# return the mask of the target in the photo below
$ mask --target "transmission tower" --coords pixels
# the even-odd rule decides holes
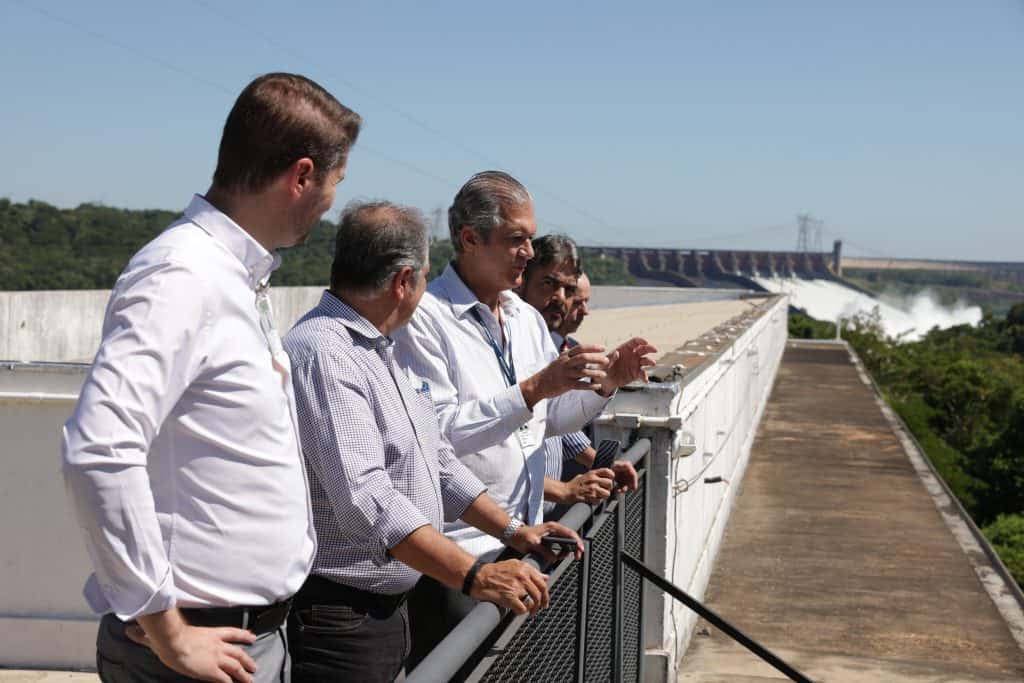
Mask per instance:
[[[822,251],[822,239],[823,221],[815,218],[809,214],[797,214],[798,230],[798,237],[796,250],[799,252],[818,252]]]
[[[443,240],[447,236],[444,223],[443,222],[445,212],[442,207],[437,207],[431,212],[433,220],[432,231],[432,240]]]

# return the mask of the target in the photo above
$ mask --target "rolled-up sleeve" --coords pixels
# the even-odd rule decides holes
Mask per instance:
[[[299,424],[307,462],[330,502],[339,526],[355,544],[363,546],[374,563],[380,567],[390,560],[388,551],[417,529],[430,523],[426,516],[404,495],[396,489],[386,469],[385,446],[368,397],[368,388],[360,381],[361,373],[345,358],[325,351],[314,355],[294,369],[293,380]]]
[[[480,452],[504,441],[533,417],[518,384],[505,388],[484,399],[470,400],[461,399],[448,370],[457,360],[449,358],[442,346],[446,335],[436,327],[425,311],[420,309],[405,327],[395,332],[396,348],[396,359],[414,384],[426,382],[434,400],[442,433],[458,456]]]
[[[111,612],[126,620],[175,606],[174,581],[155,509],[147,465],[150,446],[162,424],[201,369],[202,355],[197,348],[210,317],[202,292],[210,290],[199,275],[180,264],[165,262],[124,275],[115,287],[106,312],[102,341],[93,365],[83,385],[74,413],[64,426],[62,437],[62,469],[66,487],[95,572],[86,586],[86,598],[97,613]]]
[[[562,441],[562,456],[565,461],[573,460],[589,448],[591,447],[591,442],[582,431],[576,431],[565,434],[561,437]]]
[[[438,452],[440,482],[445,522],[453,522],[461,517],[474,501],[487,490],[484,484],[456,457],[450,444],[441,436]]]

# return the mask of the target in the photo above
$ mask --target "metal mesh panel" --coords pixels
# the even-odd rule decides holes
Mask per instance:
[[[525,621],[480,680],[488,682],[549,682],[553,683],[574,681],[577,677],[577,636],[580,583],[580,562],[570,561],[564,572],[551,587],[549,607]]]
[[[589,562],[589,576],[585,655],[585,681],[592,683],[612,680],[613,648],[615,609],[614,565],[617,560],[615,540],[615,516],[608,516],[590,543]]]
[[[642,580],[641,575],[624,565],[623,570],[623,595],[621,621],[623,647],[622,652],[622,661],[623,681],[639,681],[639,670],[641,642],[642,616],[641,612]],[[625,527],[624,550],[632,556],[643,560],[644,506],[644,490],[646,477],[641,477],[639,490],[627,497],[625,511]]]

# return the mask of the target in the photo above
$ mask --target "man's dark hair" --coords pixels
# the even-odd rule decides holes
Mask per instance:
[[[523,276],[524,284],[529,281],[532,274],[539,268],[544,268],[557,263],[560,267],[567,263],[571,266],[573,273],[578,277],[582,271],[582,261],[577,245],[572,238],[564,234],[552,233],[533,240],[534,257],[527,264]]]
[[[429,258],[428,228],[423,214],[415,208],[401,206],[385,201],[376,202],[350,203],[343,212],[336,239],[335,255],[331,271],[331,290],[364,293],[375,292],[388,285],[394,275],[407,266],[412,268],[415,283]]]
[[[311,80],[299,75],[284,73],[270,73],[255,79],[240,94],[228,116],[223,129],[213,181],[215,186],[226,191],[258,192],[264,189],[296,160],[307,157],[313,161],[317,179],[346,162],[348,153],[360,131],[361,117],[343,105],[323,88]]]
[[[452,245],[456,253],[462,250],[460,232],[463,227],[470,227],[477,231],[485,242],[489,241],[491,232],[500,225],[507,215],[508,210],[521,207],[532,201],[530,194],[522,184],[509,174],[499,171],[485,171],[472,176],[458,192],[448,213],[449,228]]]

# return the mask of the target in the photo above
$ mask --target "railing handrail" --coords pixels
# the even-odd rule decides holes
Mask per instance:
[[[406,683],[433,683],[450,680],[481,645],[499,624],[505,612],[492,603],[480,602],[419,664],[406,678]],[[573,531],[578,531],[593,514],[595,506],[585,503],[576,503],[558,521]],[[637,441],[618,458],[635,464],[650,452],[652,442],[647,437]],[[543,565],[543,558],[532,554],[523,560],[540,570]]]

